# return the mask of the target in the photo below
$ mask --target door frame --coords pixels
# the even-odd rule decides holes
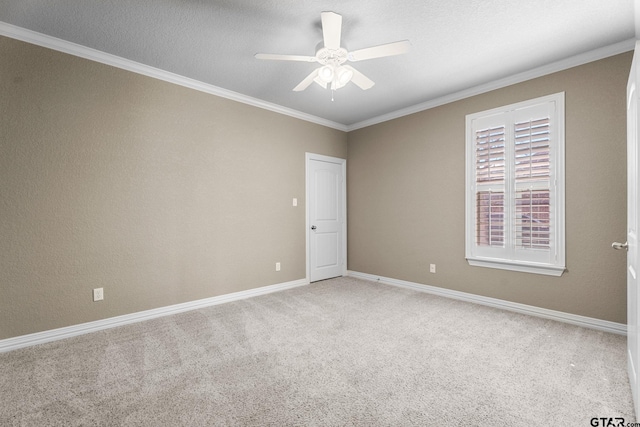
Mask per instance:
[[[640,80],[639,60],[640,50],[640,41],[636,41],[634,55],[626,90],[627,106],[626,114],[627,118],[627,178],[628,182],[627,191],[627,217],[625,237],[627,241],[626,268],[627,294],[627,367],[634,405],[636,419],[640,414],[640,386],[638,369],[640,334],[639,326],[640,308],[637,272],[633,269],[632,265],[638,266],[640,262],[640,254],[637,248],[639,215],[638,204],[638,185],[637,181],[638,173],[638,159],[640,146],[638,127],[640,123],[638,110],[640,102],[637,86]],[[633,224],[635,236],[629,235]]]
[[[310,284],[310,224],[309,217],[310,213],[309,209],[310,193],[310,179],[309,175],[310,171],[309,165],[311,161],[322,161],[341,165],[342,171],[342,181],[341,185],[342,189],[342,216],[344,219],[342,226],[342,246],[343,260],[342,275],[346,275],[347,265],[347,191],[346,159],[306,152],[305,155],[305,238],[306,264],[306,282]]]

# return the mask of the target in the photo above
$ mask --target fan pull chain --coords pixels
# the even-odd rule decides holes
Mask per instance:
[[[331,91],[331,101],[334,102],[334,94],[335,90],[333,88]]]

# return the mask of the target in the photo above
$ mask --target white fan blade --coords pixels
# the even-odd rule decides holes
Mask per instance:
[[[343,65],[343,67],[348,69],[352,71],[353,75],[350,81],[357,85],[362,89],[365,90],[369,89],[375,85],[375,83],[367,77],[358,71],[354,68],[348,65]]]
[[[389,56],[397,55],[406,53],[410,48],[410,41],[406,40],[395,42],[358,50],[348,53],[348,59],[353,62],[358,61]]]
[[[321,17],[323,33],[324,44],[324,48],[336,50],[340,48],[342,16],[333,12],[322,12]]]
[[[294,61],[313,62],[317,61],[315,57],[308,56],[294,55],[268,54],[257,53],[259,54],[255,54],[255,58],[259,59],[268,60],[277,60]]]
[[[306,89],[309,85],[314,82],[314,80],[317,76],[319,71],[319,67],[318,69],[316,69],[311,73],[301,82],[292,90],[295,91],[302,91]]]

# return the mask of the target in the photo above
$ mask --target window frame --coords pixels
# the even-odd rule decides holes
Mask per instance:
[[[561,276],[566,269],[565,254],[565,92],[553,94],[488,110],[466,115],[465,154],[466,158],[465,203],[465,257],[470,265],[554,276]],[[549,177],[549,204],[552,212],[551,223],[551,243],[548,254],[540,257],[540,250],[536,255],[533,250],[517,249],[514,238],[507,241],[509,236],[513,237],[507,229],[514,219],[516,190],[522,185],[516,185],[515,164],[515,142],[513,138],[513,128],[517,120],[518,112],[527,109],[534,109],[539,106],[546,106],[552,111],[550,119],[551,137],[549,151],[550,166]],[[486,184],[476,184],[476,135],[474,125],[478,121],[494,124],[503,124],[506,130],[505,151],[504,216],[513,215],[509,219],[505,219],[505,247],[478,246],[476,239],[477,186],[485,188]],[[514,163],[508,166],[509,161]]]

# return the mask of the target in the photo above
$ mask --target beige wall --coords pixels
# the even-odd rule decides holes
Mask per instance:
[[[441,287],[626,324],[625,254],[611,250],[611,241],[625,239],[626,205],[626,137],[625,90],[632,57],[630,52],[584,65],[349,133],[348,172],[348,266],[350,270]],[[567,271],[560,278],[468,266],[465,258],[465,115],[561,91],[566,92],[566,233]],[[437,264],[437,274],[429,274],[429,263]]]
[[[0,36],[0,339],[304,278],[304,152],[348,158],[349,269],[625,323],[625,256],[610,249],[611,241],[625,238],[625,86],[632,54],[624,54],[346,134],[342,132]],[[464,119],[466,114],[561,91],[566,91],[567,272],[560,278],[471,267],[464,261]],[[90,290],[104,286],[105,301],[93,304]],[[428,263],[437,263],[438,274],[428,274]],[[282,262],[282,272],[274,272],[274,262]],[[290,206],[293,196],[299,199],[299,208]]]
[[[298,279],[305,278],[304,172],[306,151],[346,158],[346,133],[203,93],[0,36],[0,298],[0,339]],[[93,304],[91,289],[104,286],[105,301]],[[282,262],[282,272],[275,272],[275,262]],[[299,207],[292,207],[292,197],[298,197]]]

